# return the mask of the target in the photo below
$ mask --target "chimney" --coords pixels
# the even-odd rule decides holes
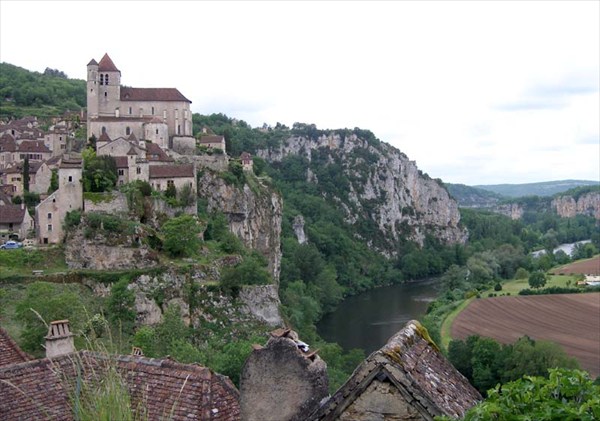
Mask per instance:
[[[73,337],[74,335],[70,332],[68,320],[60,320],[51,322],[49,327],[48,334],[45,338],[46,340],[46,357],[51,358],[74,352],[75,350]]]

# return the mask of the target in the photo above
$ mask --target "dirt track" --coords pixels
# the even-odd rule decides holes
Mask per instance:
[[[578,359],[582,368],[588,370],[594,378],[600,375],[600,293],[587,293],[583,294],[570,294],[500,297],[475,300],[457,316],[452,326],[452,337],[462,339],[475,334],[493,338],[502,343],[512,343],[522,336],[527,335],[536,340],[549,340],[562,346],[566,353]]]
[[[588,260],[582,261],[577,262],[560,267],[553,270],[550,272],[557,274],[581,274],[596,275],[600,275],[600,254],[594,258]]]

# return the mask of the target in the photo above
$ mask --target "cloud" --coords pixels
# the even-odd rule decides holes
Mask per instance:
[[[519,99],[499,104],[493,108],[499,111],[517,111],[540,110],[557,110],[562,109],[569,105],[573,97],[585,95],[596,94],[600,88],[598,78],[598,69],[593,71],[583,72],[564,75],[557,81],[545,82],[538,82],[528,87]]]
[[[591,145],[600,146],[600,133],[595,133],[597,134],[587,135],[577,138],[575,143],[581,145]]]

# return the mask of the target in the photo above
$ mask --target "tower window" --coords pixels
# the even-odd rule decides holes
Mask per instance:
[[[69,176],[68,179],[69,182],[72,182],[73,180],[72,176]]]
[[[101,130],[102,134],[105,134],[106,132],[106,128],[104,125]]]
[[[151,109],[151,114],[154,115],[155,114],[155,110],[153,106]]]
[[[130,127],[126,127],[126,135],[130,135],[131,134],[131,130]]]
[[[129,107],[128,110],[130,116],[132,113],[132,107]]]
[[[104,85],[104,74],[100,74],[100,85]]]
[[[177,127],[177,134],[179,135],[181,131],[181,127],[179,124]]]
[[[156,130],[156,135],[160,134],[159,133],[159,131],[157,128]]]
[[[104,92],[104,97],[107,97],[107,92]]]
[[[105,84],[108,85],[109,83],[109,76],[107,73],[105,76]]]

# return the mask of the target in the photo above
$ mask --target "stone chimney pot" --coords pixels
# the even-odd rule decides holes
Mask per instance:
[[[73,336],[75,336],[70,332],[69,321],[67,320],[52,321],[49,327],[48,334],[45,338],[46,340],[46,357],[51,358],[70,353],[75,351]]]

